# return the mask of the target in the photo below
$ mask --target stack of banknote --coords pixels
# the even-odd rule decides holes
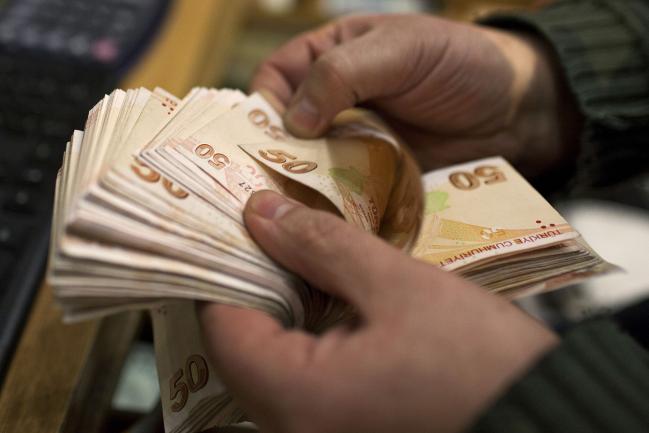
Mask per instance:
[[[326,137],[314,140],[300,140],[287,133],[275,108],[260,94],[247,96],[239,91],[195,88],[182,100],[160,89],[142,89],[116,90],[91,109],[84,130],[74,132],[68,144],[57,182],[48,278],[67,319],[76,320],[142,308],[151,309],[165,427],[168,432],[193,432],[238,421],[245,415],[232,403],[205,354],[193,301],[210,301],[263,310],[287,325],[321,330],[353,314],[348,306],[317,291],[277,264],[253,242],[242,221],[242,210],[251,193],[264,189],[275,190],[309,206],[333,212],[360,229],[371,232],[420,259],[463,276],[492,291],[511,297],[556,288],[611,269],[558,213],[502,158],[494,157],[437,170],[422,176],[408,151],[380,120],[366,111],[343,112]]]

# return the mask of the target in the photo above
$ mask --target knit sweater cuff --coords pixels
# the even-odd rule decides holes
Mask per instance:
[[[540,11],[503,14],[491,16],[481,20],[482,24],[507,29],[529,31],[544,37],[554,48],[565,77],[585,117],[585,125],[577,168],[579,176],[572,180],[582,186],[609,184],[644,169],[649,161],[649,146],[637,144],[643,142],[649,120],[649,41],[646,33],[649,23],[649,8],[646,2],[638,0],[575,0],[571,1],[559,1]],[[612,177],[611,172],[618,173]]]
[[[584,1],[561,1],[535,13],[523,13],[508,15],[495,15],[482,21],[486,24],[503,28],[526,28],[542,35],[553,45],[560,59],[566,77],[579,102],[582,109],[589,119],[614,127],[628,127],[637,122],[648,123],[649,107],[649,42],[646,37],[646,28],[649,12],[645,6],[637,5],[638,15],[634,15],[636,1],[617,1],[606,2]]]
[[[629,337],[621,332],[610,322],[601,321],[583,325],[570,332],[559,347],[547,356],[525,377],[511,388],[490,410],[481,417],[470,432],[477,433],[517,432],[620,432],[637,433],[649,431],[649,355]]]

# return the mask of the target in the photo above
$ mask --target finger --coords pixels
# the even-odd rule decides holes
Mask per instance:
[[[268,254],[284,266],[293,271],[318,288],[343,299],[355,306],[367,318],[376,314],[386,305],[393,306],[399,297],[397,293],[401,277],[389,270],[397,268],[403,274],[413,267],[413,263],[406,255],[366,232],[357,229],[330,213],[313,210],[289,200],[274,192],[264,191],[253,194],[244,210],[244,219],[252,236]]]
[[[228,389],[256,421],[262,421],[273,412],[273,396],[291,394],[299,384],[301,371],[305,370],[315,341],[311,336],[296,330],[286,331],[280,323],[263,312],[206,302],[199,307],[199,317],[209,355]]]
[[[382,30],[377,29],[333,48],[322,55],[314,62],[288,105],[284,120],[287,129],[297,136],[310,138],[318,136],[325,132],[338,113],[361,103],[392,96],[403,91],[408,80],[404,76],[407,64],[412,63],[396,39]]]
[[[334,40],[329,38],[327,33],[321,32],[312,32],[290,41],[282,47],[270,57],[259,65],[251,82],[250,91],[265,89],[274,93],[284,104],[288,104],[302,78],[319,54],[335,44]]]
[[[282,114],[286,111],[286,106],[275,94],[270,91],[266,89],[262,89],[258,91],[263,97],[278,113]]]
[[[378,15],[365,16],[359,15],[338,20],[314,30],[302,34],[292,39],[283,45],[259,65],[251,82],[250,91],[268,90],[276,95],[286,106],[293,96],[296,89],[308,74],[313,63],[324,53],[336,46],[360,35],[367,31],[373,25],[385,18]]]
[[[251,83],[251,91],[257,91],[264,89],[271,91],[286,105],[290,100],[295,90],[317,57],[337,44],[333,26],[329,25],[310,32],[300,35],[286,43],[263,62],[257,69]]]

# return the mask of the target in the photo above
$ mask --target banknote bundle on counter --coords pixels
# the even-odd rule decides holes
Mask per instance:
[[[353,314],[349,307],[309,286],[266,256],[248,235],[242,220],[243,207],[252,193],[264,189],[272,189],[310,206],[334,212],[358,228],[374,233],[421,260],[464,276],[492,291],[511,297],[559,287],[610,268],[545,200],[502,158],[495,157],[441,169],[422,176],[410,155],[390,130],[368,111],[344,112],[324,139],[300,140],[287,134],[274,107],[259,94],[247,96],[238,91],[196,88],[181,100],[159,88],[151,91],[142,88],[128,91],[116,90],[90,110],[84,131],[74,131],[68,144],[57,181],[48,277],[67,320],[80,320],[132,309],[151,309],[163,412],[167,432],[192,432],[241,420],[245,415],[232,402],[206,357],[194,307],[195,300],[219,302],[264,310],[288,325],[320,330]]]

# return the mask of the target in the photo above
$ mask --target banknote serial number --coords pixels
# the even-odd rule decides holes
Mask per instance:
[[[281,167],[287,172],[295,174],[302,174],[310,172],[316,169],[318,165],[316,162],[310,161],[298,160],[296,156],[286,151],[278,149],[268,149],[266,150],[259,150],[258,153],[260,157],[272,163],[281,164]]]
[[[482,185],[489,185],[507,181],[505,174],[498,167],[492,166],[479,166],[474,169],[472,173],[467,171],[462,171],[454,172],[449,175],[449,181],[455,188],[466,191],[476,189]]]
[[[182,189],[176,186],[166,178],[162,177],[158,172],[152,169],[142,162],[135,158],[131,166],[132,171],[141,179],[149,183],[156,183],[161,182],[165,190],[172,196],[178,199],[183,199],[187,197],[188,193]]]
[[[178,412],[182,410],[187,403],[188,399],[190,393],[194,393],[205,387],[209,378],[209,370],[206,360],[200,355],[194,354],[189,356],[186,360],[184,368],[178,369],[171,377],[169,381],[170,390],[169,394],[169,398],[172,403],[171,408],[172,412]]]

